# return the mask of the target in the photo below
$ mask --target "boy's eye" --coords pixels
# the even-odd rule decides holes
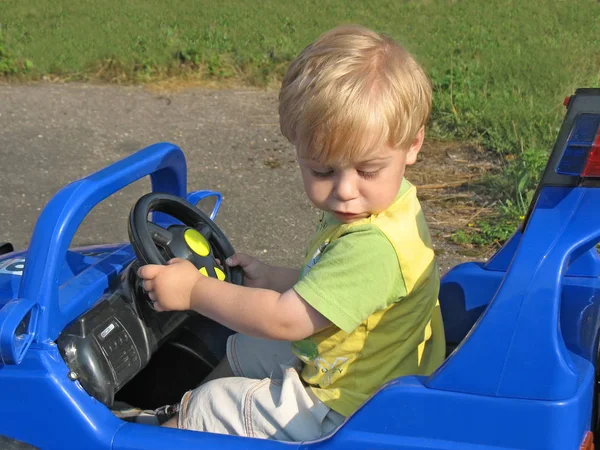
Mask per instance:
[[[359,170],[357,171],[360,176],[367,179],[376,177],[379,174],[380,170],[379,168],[378,170],[370,171]]]
[[[311,169],[311,174],[312,172],[313,176],[320,178],[325,178],[330,176],[333,172],[333,170],[319,170]]]

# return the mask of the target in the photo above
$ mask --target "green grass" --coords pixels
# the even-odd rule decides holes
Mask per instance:
[[[360,23],[393,36],[411,50],[429,71],[434,85],[434,107],[430,135],[444,138],[473,140],[510,158],[504,177],[491,179],[488,183],[502,203],[499,212],[514,220],[522,214],[547,152],[555,139],[564,111],[561,100],[576,87],[600,87],[600,2],[592,0],[413,0],[391,2],[387,0],[350,1],[346,0],[293,1],[289,0],[227,0],[220,2],[189,0],[96,0],[0,0],[0,31],[4,36],[4,44],[0,41],[0,72],[14,79],[54,75],[69,79],[103,79],[123,81],[144,81],[174,76],[229,80],[248,85],[262,86],[277,83],[291,58],[324,31],[342,23]]]

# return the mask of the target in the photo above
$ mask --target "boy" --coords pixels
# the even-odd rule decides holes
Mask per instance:
[[[239,333],[229,338],[226,358],[204,384],[183,396],[178,415],[164,425],[173,427],[292,441],[317,439],[336,428],[385,382],[405,374],[430,374],[444,359],[445,345],[441,317],[437,300],[439,280],[428,229],[413,186],[404,179],[405,166],[415,163],[424,138],[424,126],[430,112],[431,86],[423,70],[405,50],[389,38],[358,26],[345,26],[331,30],[301,52],[285,74],[280,93],[280,123],[283,134],[295,147],[306,193],[311,202],[324,213],[308,248],[304,270],[271,267],[250,256],[236,254],[225,263],[242,266],[245,276],[244,288],[202,276],[188,261],[173,260],[166,266],[144,266],[138,272],[158,311],[193,309]]]

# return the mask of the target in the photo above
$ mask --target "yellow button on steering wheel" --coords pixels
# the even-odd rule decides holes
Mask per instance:
[[[217,276],[217,279],[222,281],[225,280],[226,276],[224,272],[220,269],[218,267],[214,267],[214,270]],[[199,272],[203,275],[209,277],[206,267],[203,267],[199,269]]]
[[[189,229],[184,232],[184,237],[185,241],[190,248],[198,255],[204,257],[208,256],[210,253],[210,246],[206,239],[201,233],[194,229]],[[218,280],[224,281],[226,277],[225,273],[219,268],[215,266],[213,268]],[[206,267],[201,267],[199,270],[200,273],[205,276],[209,276]]]
[[[209,244],[201,233],[194,229],[189,229],[184,232],[184,237],[185,241],[190,248],[197,254],[204,257],[210,255],[210,248]]]

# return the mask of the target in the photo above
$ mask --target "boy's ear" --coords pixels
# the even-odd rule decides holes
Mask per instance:
[[[419,131],[418,131],[407,152],[406,159],[406,165],[412,165],[417,161],[417,157],[420,150],[423,144],[424,140],[424,131],[426,130],[422,126]]]

